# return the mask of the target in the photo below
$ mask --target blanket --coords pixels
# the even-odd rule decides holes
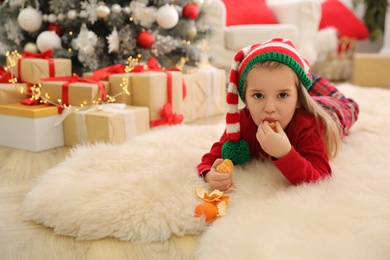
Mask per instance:
[[[163,127],[136,137],[121,145],[99,144],[74,147],[66,159],[37,178],[35,184],[26,196],[23,206],[24,220],[31,220],[53,229],[55,233],[82,239],[94,239],[109,237],[136,242],[163,241],[174,235],[201,235],[196,254],[197,259],[386,259],[390,254],[390,154],[390,138],[388,133],[390,129],[390,90],[360,87],[347,84],[339,85],[340,90],[357,101],[360,107],[359,118],[347,137],[343,139],[338,155],[331,162],[333,177],[315,183],[292,186],[272,164],[255,161],[236,167],[234,174],[235,189],[231,196],[227,214],[206,225],[203,218],[194,217],[194,209],[200,201],[195,194],[195,188],[199,185],[208,186],[196,175],[196,167],[201,157],[220,136],[224,128],[224,124],[208,125],[186,125]]]

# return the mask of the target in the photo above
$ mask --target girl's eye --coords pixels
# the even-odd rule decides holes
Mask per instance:
[[[280,98],[284,99],[288,97],[288,94],[286,93],[281,93],[277,96]]]
[[[253,93],[253,97],[256,99],[259,99],[263,97],[263,95],[259,93],[255,93],[254,95]]]

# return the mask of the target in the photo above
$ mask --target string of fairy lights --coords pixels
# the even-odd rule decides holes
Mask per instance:
[[[36,84],[32,84],[30,88],[31,93],[23,84],[18,87],[19,92],[22,93],[31,95],[30,100],[33,101],[38,101],[43,104],[50,104],[59,107],[63,109],[73,109],[72,105],[64,104],[60,98],[56,101],[51,100],[49,93],[42,93],[41,91],[42,83],[40,82]],[[96,99],[92,100],[92,105],[103,105],[106,103],[115,103],[117,97],[121,95],[131,95],[129,88],[129,84],[128,77],[122,77],[122,81],[120,84],[122,91],[114,95],[106,95],[107,102],[100,97]],[[5,70],[11,73],[11,78],[8,82],[17,86],[18,82],[17,76],[13,75],[14,68],[16,68],[18,60],[23,56],[15,50],[11,52],[7,51],[6,55],[7,63]],[[139,64],[137,58],[129,57],[125,66],[124,73],[129,73],[133,70],[135,66]],[[74,108],[75,111],[86,107],[86,102],[80,104]]]
[[[77,106],[68,105],[63,103],[61,99],[55,101],[51,100],[49,93],[42,93],[41,91],[42,83],[40,82],[36,84],[32,84],[29,92],[25,85],[21,85],[18,87],[19,93],[31,95],[30,100],[33,101],[38,101],[44,104],[50,104],[59,107],[63,109],[72,109],[72,111],[77,111],[86,107],[87,109],[86,102],[82,103]],[[120,85],[122,91],[121,91],[114,95],[106,95],[106,102],[100,97],[96,99],[92,100],[92,105],[103,105],[106,103],[115,103],[118,96],[123,95],[131,95],[129,88],[129,77],[122,77]],[[8,82],[15,85],[19,84],[18,83],[18,79],[13,73],[17,67],[18,60],[22,58],[22,55],[15,50],[11,52],[9,51],[6,52],[6,61],[7,59],[5,70],[11,73],[11,78]],[[126,62],[124,73],[128,74],[133,71],[135,66],[139,65],[140,55],[138,55],[135,57],[129,56]],[[196,68],[192,68],[185,71],[186,74],[195,73],[199,68],[203,68],[211,66],[207,57],[205,57]],[[175,67],[179,70],[183,72],[184,66],[189,58],[182,57]],[[207,40],[203,40],[201,46],[198,47],[203,51],[208,50]],[[163,71],[166,68],[162,68]]]

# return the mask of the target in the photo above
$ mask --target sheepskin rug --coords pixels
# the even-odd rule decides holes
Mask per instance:
[[[357,101],[360,106],[359,120],[353,127],[349,136],[343,140],[339,153],[332,163],[333,177],[316,183],[292,186],[287,182],[278,170],[268,163],[252,162],[236,168],[234,175],[236,188],[231,197],[227,214],[206,225],[202,218],[194,217],[194,209],[199,202],[194,193],[195,188],[199,185],[207,186],[196,175],[196,167],[201,157],[219,137],[224,125],[189,126],[185,125],[157,129],[119,145],[100,144],[75,147],[68,158],[39,177],[24,201],[24,218],[52,228],[56,233],[83,239],[94,239],[109,237],[136,242],[164,241],[174,234],[179,236],[198,234],[202,237],[195,254],[197,259],[380,259],[387,259],[390,255],[390,104],[390,90],[366,88],[345,84],[339,86],[340,90]]]

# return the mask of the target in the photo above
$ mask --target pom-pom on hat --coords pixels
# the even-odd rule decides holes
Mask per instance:
[[[276,61],[285,64],[293,70],[307,90],[312,86],[312,79],[309,70],[309,64],[297,51],[291,41],[287,39],[275,38],[266,42],[245,47],[236,53],[231,69],[229,79],[229,84],[226,99],[228,107],[226,117],[226,131],[227,139],[222,148],[222,157],[232,160],[234,164],[242,164],[250,160],[250,151],[247,143],[241,139],[240,128],[240,113],[238,107],[238,97],[245,103],[245,82],[249,72],[255,64],[267,61]]]

